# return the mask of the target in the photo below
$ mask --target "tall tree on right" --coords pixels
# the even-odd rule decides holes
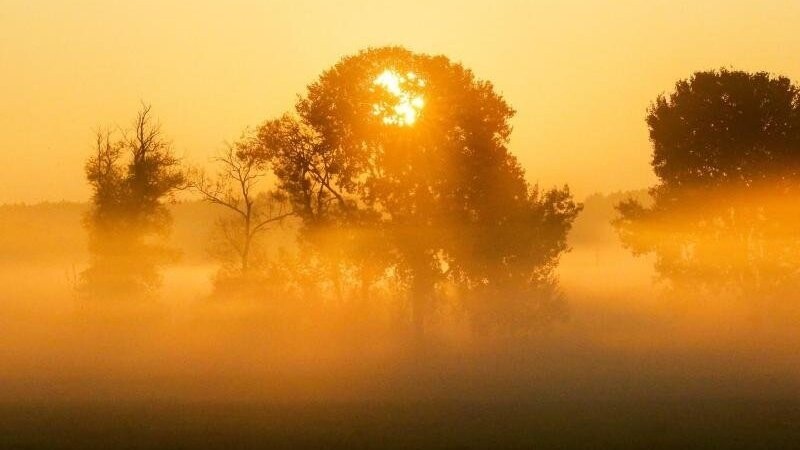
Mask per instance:
[[[787,78],[762,72],[750,73],[723,69],[718,71],[697,72],[691,78],[679,81],[673,93],[659,96],[648,110],[647,121],[653,149],[652,165],[659,182],[650,189],[652,204],[647,206],[630,199],[618,205],[619,216],[614,223],[624,243],[636,253],[655,253],[657,273],[675,290],[727,292],[736,296],[756,298],[783,298],[797,286],[800,263],[800,209],[797,198],[800,182],[800,89]]]

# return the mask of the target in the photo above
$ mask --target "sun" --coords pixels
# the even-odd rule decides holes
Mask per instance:
[[[373,80],[373,86],[382,89],[393,98],[393,102],[385,102],[373,104],[373,115],[380,117],[385,125],[410,126],[416,122],[425,103],[424,99],[419,90],[425,86],[425,82],[413,72],[408,72],[404,75],[390,69],[386,69]]]

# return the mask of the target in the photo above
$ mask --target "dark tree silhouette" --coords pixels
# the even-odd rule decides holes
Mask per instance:
[[[649,109],[647,118],[653,150],[652,166],[660,182],[649,190],[654,204],[646,206],[631,200],[618,204],[619,215],[616,225],[624,242],[636,253],[656,253],[658,271],[674,288],[698,291],[704,288],[729,291],[746,296],[782,295],[797,281],[800,243],[796,232],[800,211],[795,205],[800,177],[800,90],[786,78],[763,73],[722,70],[695,73],[690,79],[679,81],[670,97],[659,96]]]
[[[184,184],[184,177],[170,144],[163,136],[159,125],[152,120],[150,105],[143,105],[131,130],[97,132],[95,153],[86,164],[86,175],[93,192],[91,208],[85,219],[90,237],[91,265],[82,273],[80,289],[84,294],[95,297],[134,297],[152,291],[159,283],[158,267],[170,258],[170,253],[159,240],[169,233],[170,217],[164,203],[165,199]]]
[[[214,159],[218,166],[217,172],[211,177],[203,171],[197,171],[191,176],[190,185],[205,201],[223,207],[227,214],[220,218],[217,224],[220,239],[212,252],[223,265],[217,276],[217,287],[228,287],[223,290],[229,293],[234,286],[238,290],[247,290],[253,269],[262,269],[266,261],[260,247],[258,238],[273,225],[277,224],[294,214],[284,194],[265,187],[269,170],[267,162],[260,158],[256,158],[254,148],[260,144],[253,136],[245,134],[241,139],[229,146],[218,156]]]
[[[288,116],[266,123],[261,130],[262,156],[272,164],[281,186],[304,222],[304,236],[330,263],[335,285],[340,287],[346,274],[359,273],[361,289],[382,277],[393,276],[406,286],[414,325],[420,334],[438,299],[454,291],[475,320],[474,324],[498,326],[529,325],[533,319],[554,314],[560,304],[553,273],[560,254],[566,250],[566,234],[580,207],[574,203],[567,188],[543,192],[526,182],[522,168],[507,147],[511,131],[509,120],[514,112],[488,82],[476,79],[472,72],[442,56],[429,56],[394,47],[367,50],[346,58],[322,74],[296,106],[297,117]]]

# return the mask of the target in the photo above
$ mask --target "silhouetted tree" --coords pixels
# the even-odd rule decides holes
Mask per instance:
[[[472,72],[442,56],[415,54],[401,48],[370,49],[346,58],[322,74],[296,106],[297,117],[285,116],[261,127],[262,157],[272,163],[281,186],[304,221],[304,236],[332,262],[334,276],[355,272],[361,274],[362,284],[388,276],[399,278],[407,287],[413,321],[419,333],[447,284],[455,287],[478,323],[492,323],[499,326],[530,325],[532,316],[550,315],[559,303],[553,270],[561,253],[566,250],[565,236],[580,207],[574,203],[567,189],[543,192],[525,182],[523,169],[507,148],[513,111],[495,91],[491,83],[475,79]]]
[[[218,288],[225,284],[229,287],[245,288],[254,264],[260,269],[265,262],[257,247],[258,242],[257,238],[272,226],[294,214],[283,193],[269,190],[264,187],[269,171],[268,163],[260,158],[256,158],[254,149],[259,143],[254,137],[245,135],[238,141],[227,147],[223,153],[215,158],[218,168],[216,174],[210,177],[203,171],[196,172],[190,182],[191,187],[200,194],[205,201],[224,207],[228,213],[217,222],[221,240],[213,253],[224,264],[217,278]]]
[[[89,241],[91,264],[81,275],[81,291],[88,295],[102,297],[133,297],[149,291],[159,285],[158,267],[169,259],[169,252],[159,240],[169,233],[170,217],[163,201],[184,184],[184,177],[170,144],[163,136],[159,124],[152,122],[150,105],[143,105],[131,130],[121,130],[119,134],[109,131],[97,132],[95,153],[86,164],[86,175],[93,192],[91,208],[84,220],[90,235]]]
[[[279,189],[286,194],[295,212],[302,220],[300,250],[305,263],[318,265],[317,272],[321,271],[332,284],[335,297],[340,301],[344,301],[347,281],[356,282],[359,297],[364,301],[369,297],[370,285],[383,277],[389,264],[387,255],[388,247],[381,229],[378,214],[373,210],[358,205],[361,201],[355,190],[357,186],[351,180],[359,175],[343,167],[341,150],[331,151],[325,148],[318,133],[304,122],[289,115],[266,123],[259,129],[259,138],[261,145],[257,150],[257,157],[269,161],[279,183]],[[348,280],[346,274],[354,271],[356,280]]]
[[[796,200],[800,178],[800,90],[786,78],[763,73],[722,70],[695,73],[690,79],[679,81],[670,97],[659,96],[649,109],[647,118],[653,150],[652,166],[660,182],[649,190],[654,204],[646,206],[631,200],[618,205],[620,216],[616,224],[624,243],[638,253],[656,253],[658,272],[676,288],[730,290],[739,295],[758,296],[783,293],[797,281],[800,244],[796,230],[800,213]]]

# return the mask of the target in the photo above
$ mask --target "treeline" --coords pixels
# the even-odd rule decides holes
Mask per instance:
[[[476,79],[471,71],[440,56],[428,56],[393,47],[367,50],[341,60],[312,83],[291,112],[245,131],[239,139],[220,152],[211,171],[183,167],[145,105],[130,130],[97,133],[96,151],[85,168],[94,195],[86,219],[92,264],[82,274],[81,291],[90,298],[142,297],[159,287],[159,269],[176,256],[163,242],[172,221],[165,203],[178,191],[189,191],[223,211],[211,247],[221,268],[214,280],[215,296],[274,302],[316,302],[327,305],[382,304],[398,306],[419,335],[442,303],[456,305],[475,330],[513,334],[564,315],[564,301],[555,272],[561,255],[568,250],[567,235],[583,206],[575,202],[567,187],[546,190],[527,182],[518,160],[509,151],[513,110],[488,81]],[[614,224],[624,243],[637,253],[656,253],[658,273],[674,288],[690,291],[737,288],[745,295],[788,292],[797,278],[797,211],[793,201],[800,168],[800,96],[796,87],[785,77],[724,70],[698,73],[677,83],[675,94],[657,97],[647,115],[658,184],[649,190],[649,199],[621,200]],[[270,232],[281,227],[290,229],[293,243],[267,252]]]
[[[171,225],[165,203],[178,191],[189,190],[229,213],[217,223],[216,255],[222,266],[214,281],[220,296],[258,298],[266,302],[315,301],[333,305],[383,301],[401,305],[419,335],[442,300],[458,303],[474,326],[484,330],[525,331],[533,324],[561,314],[563,301],[554,275],[559,256],[567,250],[566,235],[580,209],[567,188],[544,190],[527,182],[516,158],[508,150],[513,110],[488,82],[476,79],[469,70],[442,57],[416,54],[400,48],[371,49],[343,59],[312,83],[293,111],[249,131],[217,156],[215,172],[183,168],[145,105],[130,130],[98,133],[95,153],[86,164],[86,174],[94,193],[86,219],[92,263],[82,274],[81,290],[88,298],[137,297],[153,292],[160,282],[159,270],[176,256],[162,242]],[[281,224],[296,229],[297,246],[269,255],[262,251],[266,231]]]
[[[69,202],[45,202],[34,204],[10,204],[0,205],[0,262],[11,264],[41,264],[67,267],[84,265],[89,258],[88,237],[84,226],[85,216],[90,207],[89,203]],[[179,252],[181,264],[205,264],[212,261],[209,247],[206,243],[213,234],[216,222],[222,213],[215,207],[199,200],[189,200],[166,204],[172,224],[165,244]]]
[[[64,201],[29,204],[10,204],[0,205],[0,254],[3,262],[10,264],[40,263],[50,265],[56,264],[65,267],[85,264],[89,257],[86,229],[83,224],[90,203]],[[220,245],[218,223],[228,215],[224,208],[197,198],[193,199],[181,199],[166,204],[171,220],[170,233],[165,239],[165,245],[174,249],[178,254],[177,263],[181,265],[219,264],[216,246]],[[615,207],[620,202],[629,198],[635,198],[646,202],[649,197],[646,189],[634,191],[605,194],[595,193],[580,200],[583,210],[574,222],[568,236],[568,246],[573,249],[597,246],[619,245],[618,235],[611,222],[617,215]],[[282,225],[270,228],[268,234],[257,243],[260,248],[266,246],[267,253],[276,253],[281,248],[292,248],[296,243],[294,224],[287,222]]]
[[[44,203],[34,205],[16,204],[0,205],[0,263],[45,262],[56,260],[75,262],[75,257],[86,253],[86,233],[79,227],[80,219],[87,209],[87,204],[66,202]]]

